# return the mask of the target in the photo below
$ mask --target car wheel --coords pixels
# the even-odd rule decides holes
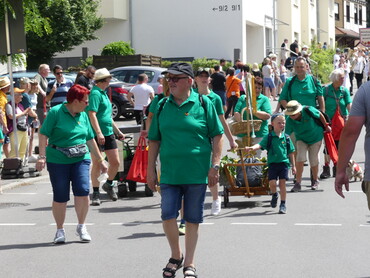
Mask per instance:
[[[112,116],[113,120],[118,120],[120,118],[121,114],[121,109],[117,102],[114,99],[112,102]]]

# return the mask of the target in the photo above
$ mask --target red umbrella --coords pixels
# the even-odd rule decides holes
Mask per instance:
[[[333,137],[331,132],[324,132],[324,138],[326,147],[328,151],[328,153],[330,157],[334,164],[336,164],[338,160],[338,153],[336,145]]]

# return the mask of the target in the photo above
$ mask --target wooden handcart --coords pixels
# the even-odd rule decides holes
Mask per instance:
[[[237,151],[239,156],[240,162],[236,163],[227,163],[223,165],[221,175],[225,175],[226,180],[224,185],[224,189],[223,193],[224,197],[224,206],[227,207],[229,200],[229,196],[244,196],[250,198],[251,196],[262,195],[270,195],[270,190],[267,175],[262,177],[260,186],[255,187],[249,186],[246,168],[246,166],[266,166],[266,163],[245,163],[245,158],[252,155],[245,152],[244,147],[253,145],[254,132],[260,129],[262,122],[261,120],[252,120],[253,115],[252,111],[256,111],[256,101],[255,92],[249,89],[247,90],[252,93],[247,93],[246,106],[241,113],[242,122],[235,122],[230,124],[230,130],[233,135],[246,134],[238,143],[239,147]],[[242,167],[244,182],[245,186],[239,187],[236,183],[236,177],[232,176],[229,170],[232,167],[238,167],[238,166]],[[243,116],[246,111],[246,120],[243,120]],[[254,79],[252,79],[252,86],[254,89]]]

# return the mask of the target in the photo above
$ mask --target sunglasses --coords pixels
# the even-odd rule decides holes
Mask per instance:
[[[54,74],[58,75],[62,75],[64,73],[62,72],[57,72]]]
[[[181,79],[187,79],[190,77],[167,77],[165,78],[167,82],[173,81],[172,82],[176,83]]]

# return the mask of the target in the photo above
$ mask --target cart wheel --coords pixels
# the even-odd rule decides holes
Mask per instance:
[[[153,191],[149,188],[147,184],[145,184],[145,196],[148,197],[152,197],[154,195]]]
[[[133,181],[128,181],[129,191],[132,192],[136,192],[137,187],[137,183]]]
[[[224,207],[226,208],[229,202],[229,192],[226,186],[224,186],[223,197],[224,195]]]
[[[126,183],[122,183],[118,184],[118,196],[121,197],[127,197],[128,193],[128,191]]]

